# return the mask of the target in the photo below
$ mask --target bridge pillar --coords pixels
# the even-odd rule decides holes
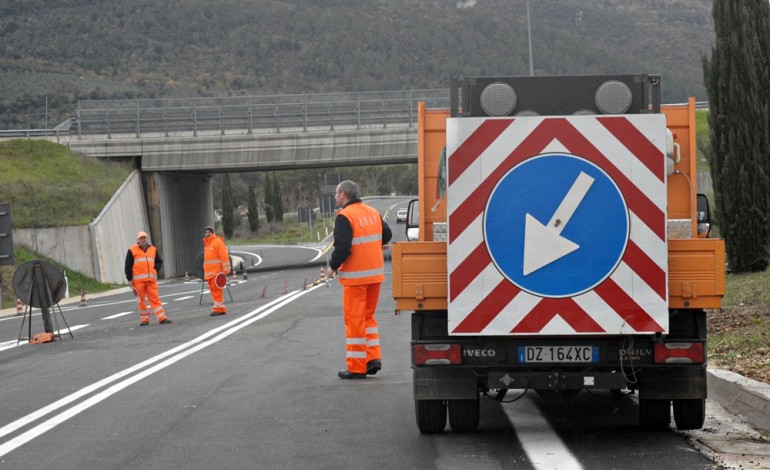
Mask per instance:
[[[153,242],[161,252],[164,260],[164,267],[160,277],[167,278],[183,276],[185,272],[201,276],[200,267],[195,266],[196,256],[202,252],[203,227],[213,224],[214,217],[213,212],[212,178],[210,174],[193,174],[154,172],[143,172],[149,223]]]

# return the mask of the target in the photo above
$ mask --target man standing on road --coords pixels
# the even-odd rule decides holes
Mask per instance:
[[[227,312],[224,302],[223,290],[224,286],[217,285],[217,276],[221,273],[225,276],[230,275],[231,269],[229,254],[222,238],[216,235],[213,227],[207,226],[204,230],[204,236],[203,240],[204,248],[204,259],[203,264],[204,278],[208,283],[209,289],[214,303],[212,309],[211,316],[216,316],[225,315]]]
[[[384,279],[384,266],[382,246],[391,240],[392,232],[377,210],[365,204],[360,200],[356,183],[347,180],[340,183],[336,189],[335,199],[337,207],[342,208],[335,219],[334,232],[334,250],[331,256],[330,268],[338,274],[340,283],[343,287],[343,309],[346,334],[346,358],[347,368],[339,371],[338,376],[342,379],[365,379],[367,375],[375,375],[381,368],[381,350],[379,340],[378,325],[374,315],[377,307],[381,284]]]
[[[147,326],[150,321],[150,309],[155,315],[159,324],[168,324],[172,323],[166,315],[158,294],[157,273],[162,267],[163,261],[155,246],[148,243],[147,232],[141,231],[136,234],[137,243],[131,246],[127,253],[125,261],[125,273],[127,280],[132,282],[132,287],[137,298],[140,315],[140,326]],[[150,308],[149,310],[145,303],[145,296],[149,302]]]

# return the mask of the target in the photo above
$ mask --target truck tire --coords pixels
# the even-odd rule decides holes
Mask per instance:
[[[447,415],[447,408],[445,400],[415,400],[415,410],[417,425],[421,433],[426,434],[442,433],[446,425]]]
[[[678,429],[685,430],[702,429],[705,419],[705,399],[680,399],[678,400],[673,400],[673,410],[675,423]]]
[[[449,423],[453,432],[457,433],[474,432],[478,429],[480,413],[479,396],[474,399],[470,399],[448,400],[448,411]]]
[[[639,416],[640,424],[643,428],[651,430],[658,430],[667,429],[671,420],[670,400],[652,399],[639,399]]]

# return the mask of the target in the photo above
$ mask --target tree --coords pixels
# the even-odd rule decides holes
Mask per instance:
[[[259,216],[256,196],[255,191],[255,186],[254,182],[250,178],[248,185],[248,200],[247,204],[248,212],[248,220],[250,232],[256,234],[259,228]]]
[[[725,239],[727,256],[732,270],[736,272],[763,271],[768,267],[768,245],[770,241],[770,225],[767,218],[770,213],[770,105],[770,7],[767,0],[714,0],[712,13],[717,38],[709,58],[703,57],[704,80],[709,98],[710,111],[709,116],[711,150],[707,155],[714,184],[716,211],[721,233]]]
[[[234,234],[234,212],[232,190],[229,174],[224,174],[224,182],[222,188],[222,224],[224,235],[226,239],[231,239]]]
[[[273,189],[270,175],[269,173],[265,175],[265,180],[263,188],[264,194],[265,207],[266,219],[268,223],[272,223],[275,219],[275,212],[273,206]]]
[[[272,188],[273,200],[274,216],[275,220],[279,222],[283,222],[284,209],[282,199],[282,194],[280,182],[277,179],[275,174],[273,174]]]

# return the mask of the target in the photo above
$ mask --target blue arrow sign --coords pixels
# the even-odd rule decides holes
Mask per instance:
[[[628,208],[621,192],[612,179],[599,167],[583,158],[566,154],[545,154],[525,160],[501,178],[488,200],[484,216],[484,236],[492,261],[505,277],[524,290],[542,297],[571,297],[592,289],[613,272],[622,258],[627,243],[629,228]]]

